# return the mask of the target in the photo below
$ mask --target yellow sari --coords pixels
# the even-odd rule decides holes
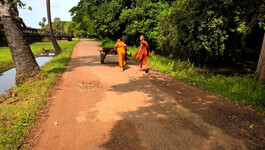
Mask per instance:
[[[124,47],[126,47],[126,44],[125,43],[121,41],[122,42],[116,42],[115,46],[117,49],[119,64],[119,65],[121,68],[124,67],[125,63],[126,65],[125,56],[126,53]]]

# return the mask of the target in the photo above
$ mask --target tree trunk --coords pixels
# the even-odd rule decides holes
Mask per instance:
[[[21,24],[22,24],[22,19],[18,19],[18,11],[16,5],[16,1],[12,2],[6,0],[0,3],[0,10],[1,8],[0,15],[4,28],[5,33],[11,53],[16,71],[16,84],[18,84],[25,79],[25,78],[34,76],[34,75],[40,71],[40,69],[28,44],[24,36],[23,31]]]
[[[61,53],[61,49],[57,42],[56,41],[56,40],[53,33],[52,24],[51,18],[50,5],[50,0],[46,0],[47,10],[47,15],[49,27],[51,41],[52,41],[54,48],[56,52],[56,54],[60,54]]]
[[[259,59],[257,68],[257,72],[259,76],[259,79],[263,82],[265,83],[265,34],[264,32],[264,37],[261,51]]]

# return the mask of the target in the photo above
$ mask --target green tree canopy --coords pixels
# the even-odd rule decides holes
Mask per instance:
[[[188,59],[198,63],[224,62],[235,61],[245,58],[241,55],[248,55],[253,54],[256,58],[260,50],[260,44],[262,40],[265,24],[265,4],[264,0],[180,0],[96,0],[80,0],[77,6],[73,7],[70,11],[73,17],[68,29],[75,35],[80,36],[88,35],[103,38],[117,39],[123,37],[127,38],[127,43],[135,45],[140,35],[144,34],[151,46],[152,50],[161,55],[177,59]]]

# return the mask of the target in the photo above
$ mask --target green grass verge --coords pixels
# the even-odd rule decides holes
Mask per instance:
[[[19,87],[15,87],[11,90],[18,94],[18,96],[13,98],[9,98],[2,104],[0,104],[0,149],[17,149],[19,144],[27,133],[32,127],[37,117],[38,112],[47,101],[50,93],[50,89],[54,86],[56,80],[62,73],[66,68],[70,59],[74,45],[80,40],[74,38],[72,42],[63,42],[59,44],[63,50],[61,54],[55,57],[50,61],[43,66],[42,67],[42,72],[38,74],[35,78],[25,83]],[[51,43],[37,43],[32,46],[40,47],[44,47],[48,49],[52,49]],[[10,104],[7,103],[15,100],[20,100],[16,103]]]
[[[10,52],[9,47],[0,47],[0,73],[5,71],[14,67],[12,57]],[[53,46],[51,42],[35,42],[37,43],[30,44],[31,49],[34,55],[37,56],[42,52],[42,48],[50,50],[51,49],[53,49]],[[57,43],[61,46],[65,46],[63,45],[66,43],[68,42],[59,42]]]
[[[176,77],[190,84],[196,83],[198,86],[208,90],[214,93],[216,93],[228,98],[232,99],[247,105],[251,105],[257,110],[265,114],[265,85],[258,81],[254,78],[255,74],[227,76],[223,75],[216,75],[209,73],[203,73],[202,74],[203,70],[195,67],[192,63],[178,60],[174,60],[163,57],[158,55],[152,54],[152,57],[148,59],[148,65],[153,68]],[[137,48],[131,47],[127,52],[134,54],[137,52]],[[132,57],[131,57],[132,60],[139,61]],[[103,42],[102,41],[102,46],[105,46]],[[111,42],[106,42],[109,43]]]

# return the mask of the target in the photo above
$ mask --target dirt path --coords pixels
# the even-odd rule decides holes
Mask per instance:
[[[117,62],[117,56],[107,56],[106,60],[106,64],[99,64],[98,42],[86,39],[78,43],[75,47],[70,64],[66,71],[59,80],[52,95],[52,105],[49,110],[47,119],[40,126],[34,137],[34,149],[39,150],[48,150],[52,149],[61,150],[96,150],[100,149],[113,150],[155,150],[218,149],[265,149],[265,117],[254,112],[232,101],[216,96],[211,93],[196,87],[190,86],[168,75],[152,70],[147,74],[143,72],[139,72],[136,63],[129,61],[128,69],[124,72],[120,72]],[[252,123],[254,128],[249,128]]]

